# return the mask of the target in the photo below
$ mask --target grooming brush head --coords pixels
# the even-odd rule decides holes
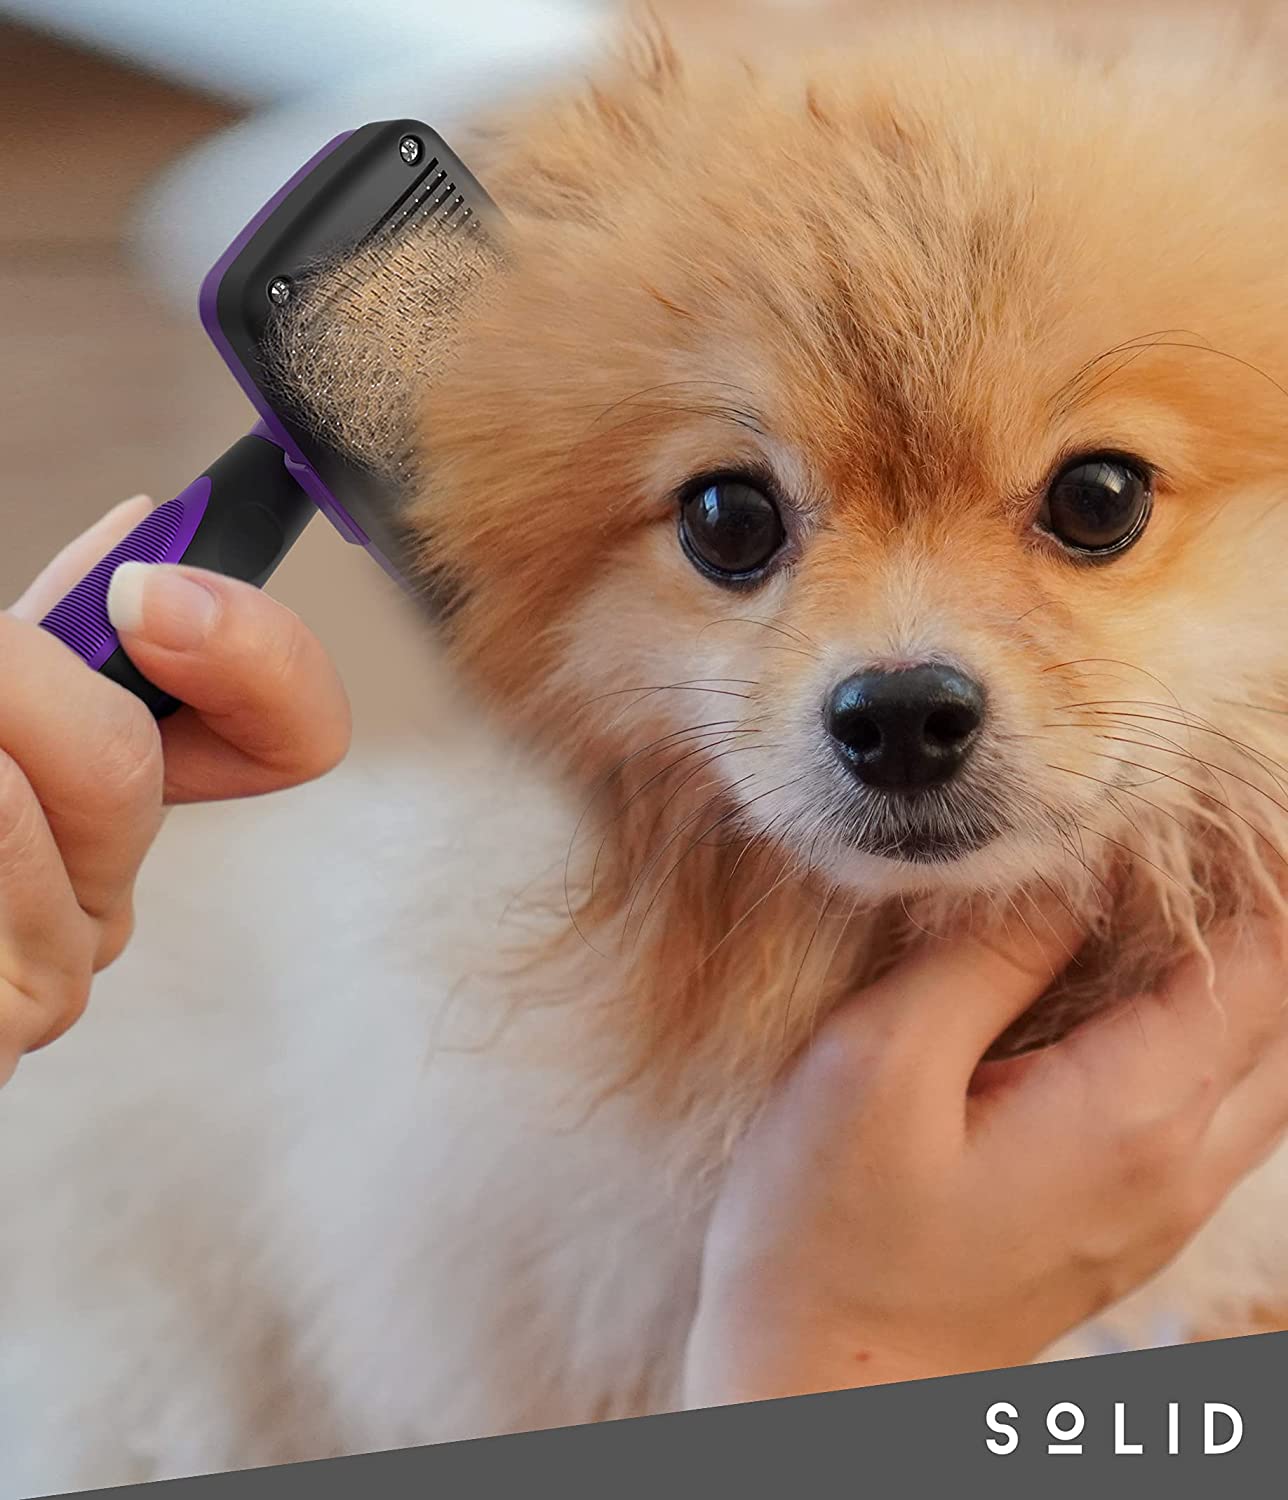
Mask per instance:
[[[445,154],[431,159],[421,185],[353,250],[312,263],[294,276],[289,299],[272,320],[265,339],[266,366],[272,378],[275,402],[303,428],[374,476],[396,494],[409,492],[417,485],[416,402],[428,384],[442,379],[452,362],[463,305],[486,292],[502,263],[498,213],[461,179],[465,176]]]

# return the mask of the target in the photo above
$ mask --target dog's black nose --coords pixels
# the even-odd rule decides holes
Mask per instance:
[[[929,663],[889,670],[870,670],[847,678],[835,687],[825,710],[826,724],[842,759],[866,785],[892,793],[911,793],[946,782],[958,772],[967,759],[984,719],[985,699],[981,685],[962,673],[944,665]]]

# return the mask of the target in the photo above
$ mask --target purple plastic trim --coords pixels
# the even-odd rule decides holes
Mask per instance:
[[[218,317],[218,296],[223,277],[257,231],[291,193],[313,170],[355,132],[346,131],[333,138],[302,166],[253,217],[231,243],[203,281],[199,296],[199,312],[205,330],[259,415],[260,423],[256,430],[284,449],[288,470],[348,541],[371,548],[367,535],[312,468],[279,419],[269,402],[246,370],[222,331]]]
[[[380,566],[387,576],[407,594],[414,596],[416,592],[415,587],[407,575],[392,563],[389,559],[374,543],[368,542],[365,549],[370,557]]]
[[[170,563],[181,561],[207,509],[212,487],[211,478],[203,476],[187,487],[180,495],[155,509],[43,618],[40,625],[58,638],[95,670],[102,666],[120,645],[107,614],[106,601],[111,580],[118,567],[125,562]]]
[[[312,467],[305,462],[297,462],[290,452],[285,452],[284,466],[296,482],[328,518],[347,542],[368,547],[369,539],[352,517],[336,500],[333,494]]]

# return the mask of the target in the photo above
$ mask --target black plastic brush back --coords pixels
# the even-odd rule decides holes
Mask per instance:
[[[269,289],[284,282],[288,289],[319,266],[353,252],[378,232],[397,231],[400,221],[414,215],[457,225],[472,219],[485,226],[500,224],[500,212],[477,179],[438,134],[420,120],[402,119],[370,124],[354,132],[293,191],[288,201],[289,215],[274,214],[251,239],[221,280],[216,303],[219,327],[250,381],[273,405],[273,415],[328,490],[373,541],[391,536],[396,522],[387,484],[302,422],[283,393],[270,356],[269,325],[279,309]],[[419,149],[413,161],[407,159],[407,142]]]
[[[284,467],[282,450],[259,433],[249,433],[232,446],[189,487],[190,491],[208,480],[209,488],[201,518],[181,558],[183,564],[263,586],[314,516],[316,507]],[[97,670],[139,697],[158,718],[166,717],[181,705],[145,678],[119,644]],[[152,561],[139,550],[136,532],[122,543],[67,598],[83,608],[86,595],[105,612],[107,587],[117,564],[133,559]]]

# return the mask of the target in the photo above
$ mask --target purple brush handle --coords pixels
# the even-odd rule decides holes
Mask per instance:
[[[286,464],[282,448],[261,425],[237,443],[179,495],[156,509],[83,578],[40,622],[91,667],[138,695],[160,717],[179,705],[143,677],[123,649],[107,614],[107,596],[114,572],[125,562],[183,563],[263,586],[314,513],[314,504]]]
[[[108,617],[106,602],[111,579],[119,566],[125,562],[170,563],[181,561],[207,508],[212,488],[211,478],[204,476],[193,482],[178,496],[157,508],[87,574],[41,621],[42,626],[65,643],[93,669],[98,670],[119,647],[119,641]]]

